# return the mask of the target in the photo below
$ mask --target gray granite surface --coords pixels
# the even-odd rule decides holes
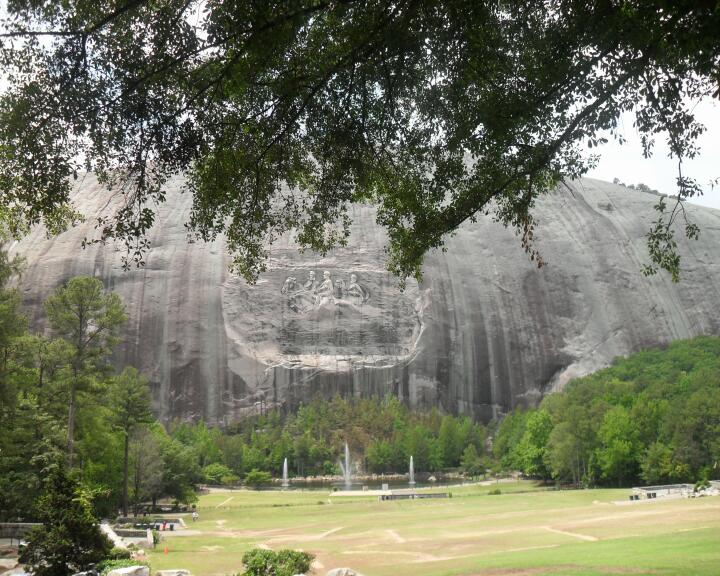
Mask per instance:
[[[614,357],[681,338],[720,332],[720,211],[689,206],[688,213],[702,228],[699,242],[680,241],[683,263],[682,282],[674,285],[667,275],[645,278],[640,267],[647,260],[645,242],[657,196],[590,179],[572,183],[542,197],[537,204],[537,243],[548,265],[540,270],[526,257],[515,234],[488,218],[464,226],[447,241],[447,251],[428,255],[421,284],[411,282],[403,293],[385,267],[385,232],[375,224],[372,207],[355,207],[351,213],[354,223],[349,245],[324,256],[299,252],[290,238],[283,238],[272,247],[267,271],[253,287],[228,271],[229,259],[222,238],[212,243],[188,242],[186,227],[192,199],[181,191],[182,179],[171,181],[156,225],[149,238],[153,246],[144,269],[121,271],[121,248],[111,245],[80,248],[84,236],[94,237],[94,220],[117,202],[90,176],[84,177],[77,190],[74,203],[87,217],[85,224],[51,239],[38,228],[10,249],[26,258],[26,269],[19,282],[32,326],[42,331],[42,301],[62,282],[79,273],[97,276],[124,299],[130,316],[116,361],[135,365],[151,380],[156,408],[161,419],[199,419],[218,424],[277,405],[291,408],[315,395],[396,395],[414,407],[435,406],[487,420],[517,405],[536,403],[546,392],[563,386],[570,379],[608,365]]]

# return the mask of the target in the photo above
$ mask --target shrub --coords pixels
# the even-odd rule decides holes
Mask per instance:
[[[271,480],[271,476],[268,472],[257,470],[259,469],[254,469],[246,474],[245,479],[245,483],[249,486],[256,488],[264,484],[268,484]]]
[[[112,548],[112,543],[101,531],[93,514],[90,493],[59,466],[50,475],[45,482],[44,492],[38,504],[38,515],[43,524],[31,530],[26,536],[27,545],[20,552],[19,561],[30,568],[30,572],[37,576],[54,576],[58,574],[71,574],[86,570],[92,565],[106,558]]]
[[[110,559],[100,562],[97,566],[97,571],[100,576],[104,576],[114,569],[141,565],[146,566],[150,565],[146,562],[143,562],[131,559]]]
[[[488,492],[488,495],[500,495],[502,494],[501,489],[497,488],[493,489]]]
[[[256,548],[248,551],[243,555],[242,560],[245,569],[244,576],[291,576],[308,572],[314,556],[308,553],[287,549],[276,551],[260,549]]]
[[[226,466],[219,463],[213,463],[203,468],[203,474],[205,481],[210,484],[232,485],[240,479]]]
[[[131,551],[128,549],[117,547],[113,547],[108,554],[108,558],[114,560],[127,559],[131,558]]]

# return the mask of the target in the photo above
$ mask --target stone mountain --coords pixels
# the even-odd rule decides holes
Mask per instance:
[[[116,362],[136,365],[152,383],[156,409],[161,419],[200,419],[219,424],[274,406],[292,408],[317,394],[361,396],[393,394],[414,407],[434,407],[487,420],[518,405],[536,403],[546,392],[564,385],[571,378],[609,365],[614,357],[681,338],[720,332],[720,211],[688,206],[690,216],[702,229],[699,242],[679,241],[684,263],[681,282],[674,285],[666,275],[647,278],[640,272],[646,257],[645,236],[653,216],[657,196],[590,179],[574,182],[544,196],[537,204],[537,243],[548,265],[540,270],[528,260],[513,233],[488,219],[463,226],[447,243],[447,251],[428,255],[421,284],[412,282],[401,292],[396,279],[385,270],[385,233],[375,223],[372,207],[352,208],[353,227],[349,245],[324,256],[300,252],[288,237],[272,247],[267,270],[254,287],[228,271],[229,258],[222,238],[212,243],[189,242],[184,225],[189,216],[191,196],[181,194],[182,179],[171,181],[150,240],[152,247],[143,269],[121,271],[119,250],[111,245],[81,248],[82,238],[93,235],[93,219],[107,210],[108,193],[88,175],[76,191],[76,206],[88,217],[85,224],[52,239],[38,228],[10,249],[27,259],[20,285],[31,321],[42,330],[42,301],[60,284],[76,274],[95,275],[124,299],[130,316]]]

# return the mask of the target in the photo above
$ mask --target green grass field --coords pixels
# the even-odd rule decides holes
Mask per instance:
[[[452,488],[453,499],[379,502],[376,497],[341,497],[322,492],[266,492],[240,491],[217,492],[201,497],[198,506],[200,518],[195,524],[188,520],[188,530],[168,534],[149,558],[153,569],[186,568],[197,576],[241,573],[241,555],[251,547],[303,549],[316,555],[314,574],[324,575],[329,568],[349,566],[367,576],[522,575],[676,574],[681,575],[720,575],[720,498],[682,499],[623,505],[612,502],[627,499],[628,490],[536,491],[530,483],[501,484],[502,495],[489,495],[489,486]]]

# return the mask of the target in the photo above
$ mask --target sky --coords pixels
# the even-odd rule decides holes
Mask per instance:
[[[644,183],[660,192],[668,195],[676,193],[677,161],[668,157],[668,146],[662,136],[656,139],[653,157],[644,159],[639,136],[633,125],[633,115],[628,113],[622,116],[619,130],[627,141],[622,146],[608,136],[609,143],[587,151],[601,156],[598,166],[589,172],[586,176],[612,182],[615,177],[626,184]],[[700,155],[683,163],[683,174],[696,180],[703,190],[703,196],[690,200],[694,203],[720,209],[720,185],[712,191],[709,182],[720,177],[720,101],[707,98],[699,102],[693,109],[696,118],[708,129],[699,137]]]
[[[616,178],[627,185],[643,183],[663,194],[671,195],[676,193],[677,160],[668,157],[668,147],[662,135],[656,139],[653,156],[644,159],[639,135],[633,125],[633,114],[627,113],[621,117],[618,131],[625,139],[625,144],[620,144],[610,136],[606,135],[608,143],[592,149],[586,149],[586,153],[599,155],[600,159],[596,167],[585,176],[611,182]],[[720,209],[720,184],[713,189],[709,183],[713,180],[720,178],[720,101],[708,98],[699,102],[694,109],[695,117],[707,128],[698,141],[700,152],[697,158],[683,162],[683,174],[696,180],[703,191],[703,195],[689,200],[693,203],[714,208]],[[0,93],[6,84],[0,74]]]

